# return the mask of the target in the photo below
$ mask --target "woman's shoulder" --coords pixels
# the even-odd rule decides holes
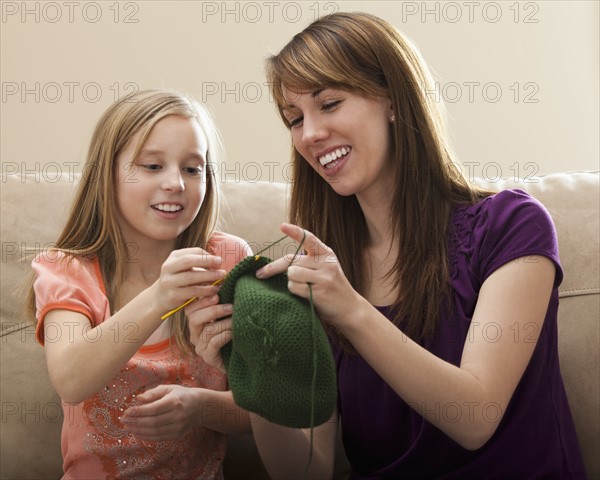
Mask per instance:
[[[465,230],[477,230],[501,227],[504,224],[513,222],[515,218],[519,218],[523,224],[527,218],[543,217],[551,222],[549,213],[541,202],[524,190],[514,188],[500,191],[492,194],[472,204],[462,204],[455,207],[453,215],[453,223]]]
[[[484,198],[473,204],[459,205],[454,209],[452,229],[450,233],[451,252],[450,257],[454,264],[456,255],[463,254],[481,267],[480,278],[485,278],[494,268],[508,261],[521,257],[532,255],[543,255],[549,257],[559,266],[558,241],[555,227],[551,215],[541,202],[525,191],[517,188],[500,191]]]

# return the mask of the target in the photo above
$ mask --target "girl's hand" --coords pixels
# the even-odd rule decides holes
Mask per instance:
[[[223,373],[227,373],[219,350],[232,339],[232,322],[231,315],[234,307],[230,304],[218,304],[220,298],[216,294],[211,296],[200,298],[186,307],[185,312],[188,318],[188,322],[190,331],[190,341],[195,347],[195,353],[202,358],[204,362]]]
[[[178,438],[193,426],[198,424],[201,416],[201,399],[202,389],[185,387],[178,385],[160,385],[137,396],[141,404],[129,408],[124,412],[123,419],[124,429],[142,440],[158,441],[171,440]]]
[[[352,317],[353,312],[357,311],[359,304],[365,300],[354,290],[345,276],[334,252],[317,238],[314,234],[294,225],[288,224],[283,224],[280,230],[302,245],[307,255],[299,255],[294,258],[293,254],[287,255],[263,267],[256,272],[257,278],[268,278],[287,270],[288,278],[288,288],[292,293],[309,300],[310,294],[308,283],[312,286],[312,298],[321,320],[334,325],[339,326]]]
[[[182,304],[190,298],[210,296],[218,293],[219,287],[211,285],[225,276],[226,271],[219,269],[222,262],[221,258],[210,254],[201,248],[187,248],[173,251],[162,265],[159,278],[152,287],[155,291],[155,297],[160,307],[166,312]]]

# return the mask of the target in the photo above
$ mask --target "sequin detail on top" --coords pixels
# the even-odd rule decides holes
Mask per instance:
[[[155,479],[183,478],[222,479],[222,461],[224,457],[226,436],[214,431],[198,427],[192,428],[177,440],[164,442],[143,441],[125,432],[120,418],[128,407],[138,404],[137,395],[161,384],[176,384],[222,391],[227,390],[227,381],[224,375],[203,363],[196,355],[181,356],[178,350],[166,341],[158,344],[142,347],[117,375],[90,399],[78,404],[63,404],[64,415],[61,442],[64,475],[62,480],[80,480],[84,478]],[[60,261],[40,254],[31,264],[36,276],[34,284],[37,324],[36,339],[43,345],[44,320],[46,313],[56,309],[74,311],[86,317],[93,328],[110,317],[111,312],[97,257],[73,257],[60,253]],[[238,237],[216,231],[207,247],[223,260],[222,268],[228,272],[241,259],[252,253],[247,243]],[[207,405],[204,413],[208,415],[220,415],[225,419],[239,414],[239,410],[216,412]]]
[[[128,407],[139,404],[136,395],[161,384],[174,384],[222,390],[226,390],[226,380],[221,374],[204,364],[196,357],[181,357],[174,347],[167,347],[168,353],[139,354],[133,357],[119,374],[97,394],[81,404],[84,429],[79,431],[86,432],[80,440],[82,449],[97,459],[108,478],[126,478],[147,479],[166,478],[173,479],[204,478],[208,479],[219,478],[221,465],[225,454],[225,435],[203,427],[193,427],[176,440],[156,442],[139,439],[123,430],[121,416]]]

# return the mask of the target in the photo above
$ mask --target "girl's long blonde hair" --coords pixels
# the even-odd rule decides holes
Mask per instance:
[[[463,176],[448,139],[442,105],[430,93],[434,88],[432,77],[417,49],[389,23],[368,13],[342,13],[328,15],[317,20],[295,36],[282,50],[267,60],[267,74],[272,93],[283,121],[290,127],[283,113],[286,102],[283,96],[283,87],[299,92],[330,88],[346,90],[366,97],[391,99],[396,121],[390,124],[391,156],[395,179],[392,207],[392,229],[399,246],[397,259],[387,274],[399,294],[394,303],[394,323],[406,322],[406,332],[417,340],[435,333],[441,308],[448,307],[449,294],[448,231],[452,204],[475,202],[491,193],[470,184]],[[313,232],[335,251],[342,267],[354,288],[363,295],[366,290],[366,268],[362,258],[368,242],[365,219],[355,196],[339,196],[294,148],[292,154],[294,168],[291,198],[290,220]]]
[[[160,120],[169,115],[177,115],[197,120],[208,142],[207,162],[206,191],[200,211],[192,223],[179,237],[175,249],[196,246],[205,247],[217,224],[220,198],[219,186],[215,176],[216,168],[222,160],[223,150],[220,135],[208,111],[193,97],[172,90],[144,90],[127,95],[109,107],[97,123],[91,139],[86,162],[71,211],[54,248],[71,255],[98,257],[110,304],[114,306],[120,303],[119,293],[124,279],[125,269],[129,256],[128,247],[119,227],[115,189],[116,183],[115,163],[119,154],[129,143],[136,134],[141,133],[135,149],[134,158],[152,129]],[[189,333],[185,315],[181,311],[172,323],[172,332],[181,351],[190,351]],[[32,286],[29,290],[26,308],[31,318],[35,318],[35,297]]]

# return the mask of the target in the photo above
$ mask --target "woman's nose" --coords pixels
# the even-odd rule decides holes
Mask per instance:
[[[302,142],[307,145],[315,144],[324,139],[328,137],[328,130],[323,120],[318,118],[318,115],[305,115],[303,120],[302,133]]]

